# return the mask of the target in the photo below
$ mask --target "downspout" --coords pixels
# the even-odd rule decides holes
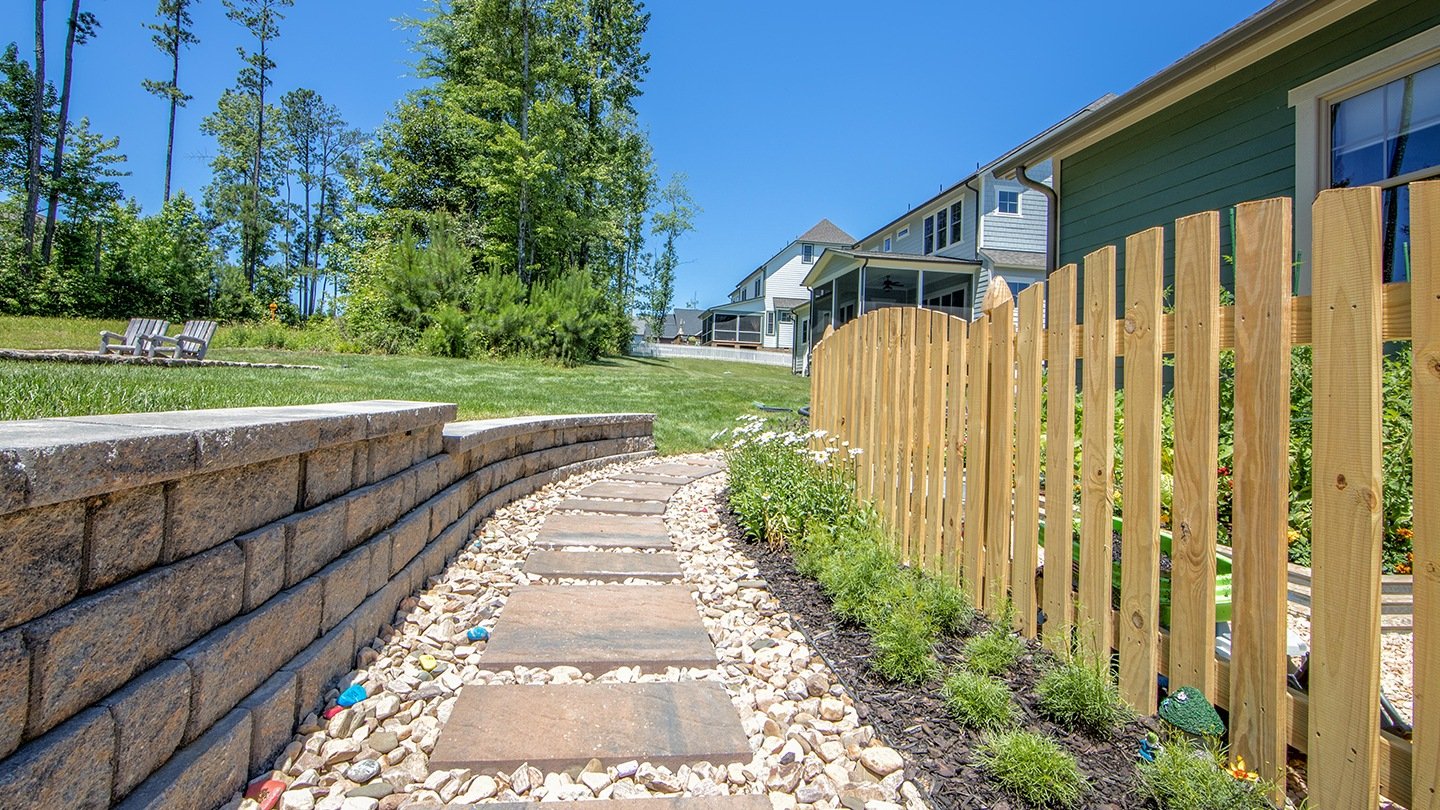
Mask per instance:
[[[982,203],[980,190],[971,184],[974,180],[974,176],[964,181],[964,186],[974,193],[973,232],[974,230],[973,241],[975,259],[980,260],[980,249],[979,242],[982,218],[981,209]],[[978,288],[978,273],[971,273],[971,286],[969,290],[971,317],[966,317],[967,321],[972,319],[975,305],[974,298]]]
[[[1016,167],[1015,172],[1017,181],[1027,188],[1040,192],[1047,198],[1048,207],[1046,228],[1047,232],[1046,275],[1047,279],[1056,270],[1058,255],[1059,197],[1052,188],[1027,176],[1027,166],[1021,164]]]
[[[868,257],[862,260],[862,264],[859,270],[859,287],[857,299],[857,318],[861,317],[865,314],[865,291],[867,282],[866,273],[868,265]]]

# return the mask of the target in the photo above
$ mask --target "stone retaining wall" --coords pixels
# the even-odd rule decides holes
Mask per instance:
[[[653,416],[632,414],[510,418],[446,424],[456,411],[450,404],[376,401],[327,405],[99,416],[0,423],[0,790],[7,807],[194,807],[224,801],[289,741],[298,720],[320,705],[405,598],[439,572],[493,509],[578,469],[653,453]]]

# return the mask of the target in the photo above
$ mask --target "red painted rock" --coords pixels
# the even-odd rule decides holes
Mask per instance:
[[[323,714],[324,719],[328,720],[334,717],[345,709],[337,704],[325,710]]]
[[[277,807],[286,788],[286,784],[280,781],[272,779],[262,779],[251,783],[244,794],[244,798],[253,800],[257,802],[260,810],[273,810]]]

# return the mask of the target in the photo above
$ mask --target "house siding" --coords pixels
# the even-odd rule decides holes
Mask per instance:
[[[1200,211],[1223,210],[1246,200],[1295,195],[1295,113],[1288,103],[1289,90],[1440,23],[1440,9],[1432,3],[1383,0],[1277,52],[1150,117],[1063,160],[1060,173],[1060,263],[1083,264],[1084,255],[1110,243],[1118,247],[1123,268],[1123,240],[1129,235],[1154,226],[1165,226],[1166,286],[1173,285],[1173,220]],[[1228,212],[1221,215],[1222,253],[1232,254]],[[1228,286],[1234,277],[1227,265],[1221,275]],[[1123,269],[1117,301],[1123,312]],[[1310,246],[1295,246],[1303,258]]]
[[[984,248],[1041,252],[1045,251],[1048,201],[1043,193],[1026,188],[1016,181],[986,178],[982,186],[984,215],[981,240]],[[997,213],[998,190],[1021,191],[1020,216]],[[1051,162],[1046,162],[1030,169],[1029,175],[1048,184],[1051,180]]]

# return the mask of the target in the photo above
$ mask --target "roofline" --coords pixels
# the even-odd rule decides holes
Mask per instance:
[[[797,236],[779,250],[758,267],[745,275],[740,283],[732,288],[731,293],[743,290],[752,276],[758,272],[762,274],[762,278],[768,278],[768,274],[764,272],[771,262],[787,251],[792,246],[798,244],[809,244],[829,246],[843,246],[847,247],[854,243],[807,240],[803,241]]]
[[[1234,73],[1282,47],[1370,5],[1376,0],[1277,0],[1089,114],[1058,131],[1047,133],[997,161],[991,170],[998,176],[1012,176],[1019,165],[1032,166],[1046,159],[1066,157]]]
[[[826,250],[817,260],[800,284],[811,289],[824,274],[819,272],[835,260],[826,257],[833,255],[841,256],[866,263],[874,262],[896,264],[924,264],[954,267],[956,272],[966,272],[965,268],[972,270],[981,267],[983,263],[979,260],[957,257],[901,253],[879,253],[872,251],[840,250]]]

